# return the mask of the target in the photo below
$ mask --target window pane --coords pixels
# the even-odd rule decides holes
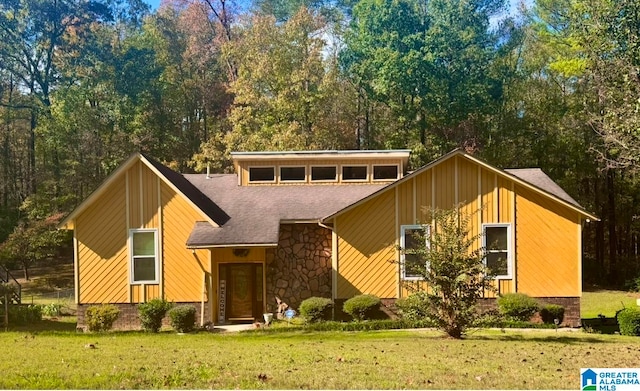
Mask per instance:
[[[149,232],[133,232],[133,256],[149,255],[154,256],[155,254],[155,242],[154,238],[156,233],[151,231]]]
[[[507,227],[485,227],[486,243],[487,249],[492,250],[508,250],[507,237]]]
[[[275,177],[275,167],[250,167],[249,170],[249,182],[262,181],[274,181]]]
[[[156,279],[155,274],[155,258],[153,257],[149,258],[145,257],[146,258],[134,258],[133,262],[134,264],[133,277],[134,281],[153,281]]]
[[[337,171],[335,166],[318,166],[316,167],[312,167],[311,179],[314,181],[325,180],[336,180]]]
[[[487,262],[487,266],[491,272],[493,274],[497,276],[508,275],[507,255],[507,251],[503,252],[491,252],[486,255]]]
[[[367,166],[342,166],[342,174],[343,180],[367,180]]]
[[[373,175],[375,180],[388,179],[397,179],[398,175],[398,166],[393,165],[391,166],[374,166],[373,171],[374,169]]]
[[[405,229],[404,234],[404,277],[422,277],[422,272],[424,272],[425,264],[424,260],[419,255],[414,252],[419,249],[424,248],[425,245],[424,230],[419,228],[413,229]]]
[[[306,174],[305,167],[280,167],[280,176],[282,181],[304,181]]]

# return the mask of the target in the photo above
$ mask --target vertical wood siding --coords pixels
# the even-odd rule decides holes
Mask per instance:
[[[369,293],[385,298],[396,297],[396,271],[397,265],[393,263],[396,258],[395,242],[396,238],[395,229],[395,191],[388,191],[366,202],[353,210],[338,217],[337,225],[339,229],[338,249],[339,253],[337,288],[337,298],[348,298],[361,293]]]
[[[470,236],[479,237],[472,249],[476,250],[482,246],[482,225],[488,223],[512,223],[512,234],[516,235],[514,183],[507,178],[498,177],[495,173],[460,156],[454,156],[402,183],[394,189],[385,192],[337,218],[338,236],[338,298],[347,298],[360,293],[374,293],[381,297],[406,296],[410,293],[403,282],[398,290],[398,271],[399,253],[395,252],[396,241],[402,225],[421,224],[431,224],[423,211],[432,206],[447,209],[459,204],[462,210],[470,215]],[[494,282],[498,294],[514,292],[516,288],[514,279],[501,279]],[[393,296],[393,289],[388,285],[395,280],[396,292]],[[495,297],[495,292],[485,292],[485,297]],[[414,288],[424,288],[423,284],[413,282]],[[397,217],[393,214],[397,208]],[[547,204],[558,204],[551,201]]]
[[[164,296],[168,301],[199,301],[203,299],[202,284],[205,273],[210,272],[209,250],[197,250],[194,255],[186,246],[186,241],[196,221],[205,221],[204,217],[187,203],[184,198],[159,179],[144,163],[137,162],[112,184],[96,202],[76,218],[75,227],[78,244],[79,274],[79,303],[137,303]],[[160,250],[158,256],[162,256],[163,284],[130,285],[129,281],[130,265],[128,242],[128,229],[159,229]]]
[[[542,297],[549,296],[560,296],[577,297],[581,295],[580,285],[577,277],[579,273],[579,262],[577,250],[579,244],[576,232],[579,219],[577,213],[534,192],[516,185],[517,240],[516,242],[518,255],[517,286],[518,291],[534,296]]]
[[[78,241],[79,303],[123,303],[127,302],[128,272],[128,258],[125,207],[125,182],[124,177],[111,184],[102,196],[99,202],[93,204],[77,217],[75,225],[75,234]]]
[[[199,249],[193,254],[191,250],[186,248],[186,241],[196,222],[204,220],[200,213],[192,208],[182,196],[178,194],[166,184],[161,183],[161,196],[163,216],[164,289],[166,299],[170,301],[183,302],[201,301],[203,297],[202,284],[204,273],[210,273],[209,250]]]

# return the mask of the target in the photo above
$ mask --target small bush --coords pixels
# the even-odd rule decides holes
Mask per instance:
[[[302,317],[309,323],[314,323],[326,320],[330,320],[332,316],[333,302],[331,299],[318,297],[313,297],[303,300],[299,307],[299,311]]]
[[[168,302],[163,299],[157,298],[138,305],[138,310],[143,330],[157,333],[160,329],[162,325],[162,321],[166,314],[172,307],[172,303]]]
[[[193,306],[187,305],[175,307],[169,310],[168,313],[170,320],[171,326],[178,332],[184,333],[193,331],[195,328],[196,312],[196,308]]]
[[[57,303],[49,303],[51,304],[44,305],[42,308],[42,314],[45,316],[53,317],[58,316],[60,315],[62,307],[62,305]]]
[[[627,308],[618,312],[616,317],[619,325],[620,332],[622,335],[633,336],[640,336],[640,309],[636,308]]]
[[[636,277],[626,281],[624,285],[625,289],[626,289],[633,292],[640,292],[640,275]]]
[[[117,319],[120,312],[116,306],[111,304],[104,304],[99,306],[90,306],[85,313],[86,323],[88,327],[89,331],[97,331],[97,332],[110,330]]]
[[[42,305],[9,305],[9,324],[24,325],[37,322],[42,320]]]
[[[501,313],[509,318],[524,321],[528,321],[538,310],[538,304],[536,300],[525,294],[521,293],[509,293],[498,297],[497,302],[498,309]]]
[[[558,319],[558,324],[562,324],[564,317],[565,309],[562,305],[548,304],[543,306],[540,310],[540,316],[543,322],[547,324],[555,324],[555,319]]]
[[[414,293],[407,297],[396,300],[395,306],[399,309],[402,319],[410,321],[418,321],[426,319],[430,319],[429,308],[430,303],[427,299],[427,292],[420,291],[415,293]]]
[[[352,316],[354,320],[359,321],[375,318],[380,308],[381,301],[377,296],[367,294],[355,296],[345,301],[343,305],[343,311]]]

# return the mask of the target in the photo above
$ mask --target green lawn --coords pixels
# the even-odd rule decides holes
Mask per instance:
[[[204,333],[179,335],[170,332],[154,335],[138,333],[78,334],[68,332],[46,333],[8,332],[0,333],[0,344],[3,348],[3,373],[0,379],[0,389],[50,389],[73,388],[132,389],[179,388],[198,389],[210,388],[293,389],[402,389],[496,389],[500,388],[537,389],[574,389],[579,387],[580,367],[627,367],[632,363],[640,362],[640,345],[637,338],[586,334],[579,332],[532,331],[526,332],[480,331],[461,341],[442,338],[441,334],[433,331],[385,331],[349,333],[332,332],[268,334],[259,333],[221,334]]]
[[[597,318],[599,314],[605,315],[607,317],[614,317],[617,310],[627,307],[637,307],[636,300],[640,297],[640,293],[634,292],[607,290],[596,290],[584,291],[581,300],[581,314],[582,318]]]

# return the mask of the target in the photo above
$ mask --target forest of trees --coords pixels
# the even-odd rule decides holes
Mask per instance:
[[[53,255],[68,238],[51,232],[51,227],[86,197],[133,151],[145,151],[180,172],[200,172],[208,165],[221,172],[231,170],[229,151],[312,149],[413,149],[413,168],[458,147],[500,167],[540,167],[584,206],[602,219],[584,224],[584,282],[617,287],[640,275],[640,30],[640,3],[636,0],[539,0],[509,11],[507,0],[165,0],[155,12],[140,0],[0,0],[0,244],[0,262],[27,265]]]

